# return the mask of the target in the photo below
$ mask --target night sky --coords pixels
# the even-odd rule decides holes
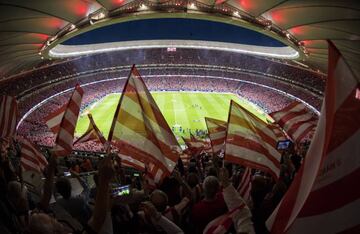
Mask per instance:
[[[278,47],[285,46],[281,42],[264,35],[248,29],[227,24],[203,20],[172,18],[168,18],[164,19],[156,19],[138,20],[110,25],[84,33],[68,40],[62,44],[69,45],[75,45],[101,43],[121,41],[144,40],[167,39],[177,39],[182,40],[186,39],[191,40],[201,40],[236,43],[254,45]]]

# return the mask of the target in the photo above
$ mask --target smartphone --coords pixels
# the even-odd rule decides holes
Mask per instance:
[[[112,192],[111,192],[113,197],[121,196],[125,196],[130,194],[130,185],[126,185],[122,186],[115,186],[112,188]]]
[[[66,177],[71,176],[71,173],[68,171],[64,171],[63,175]]]
[[[291,140],[286,140],[282,141],[279,141],[277,144],[277,149],[279,150],[283,150],[288,149],[291,145],[292,144]]]

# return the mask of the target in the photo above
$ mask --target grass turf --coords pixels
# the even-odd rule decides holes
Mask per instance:
[[[232,99],[239,104],[263,120],[267,119],[268,117],[264,112],[248,101],[233,94],[225,93],[211,93],[189,92],[152,92],[153,96],[170,127],[177,137],[183,136],[188,137],[189,133],[186,129],[191,129],[192,133],[197,129],[202,130],[206,130],[206,126],[204,117],[209,117],[227,121],[230,101]],[[120,94],[109,94],[83,111],[77,123],[75,132],[78,137],[86,131],[89,123],[86,113],[90,112],[91,113],[96,124],[107,139],[108,134],[120,96]],[[179,131],[180,125],[186,132]]]

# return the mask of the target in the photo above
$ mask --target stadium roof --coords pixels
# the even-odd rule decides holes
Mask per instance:
[[[299,62],[327,72],[327,39],[331,39],[340,50],[358,78],[360,77],[360,1],[356,0],[331,1],[319,0],[308,1],[304,0],[210,0],[188,1],[178,0],[40,0],[0,0],[0,77],[7,77],[32,68],[49,58],[48,54],[50,49],[68,39],[87,31],[112,24],[142,19],[171,18],[204,19],[244,27],[267,35],[280,41],[284,44],[296,49],[300,53]]]

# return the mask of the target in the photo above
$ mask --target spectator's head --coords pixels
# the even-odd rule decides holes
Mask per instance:
[[[72,189],[70,181],[66,178],[59,178],[56,182],[56,184],[55,184],[57,192],[65,199],[69,199],[71,197],[71,193]]]
[[[14,207],[18,214],[26,214],[26,213],[28,210],[29,205],[28,204],[27,195],[27,191],[26,187],[21,185],[22,184],[16,181],[12,181],[8,183],[7,189],[7,193],[8,199],[10,202]]]
[[[206,177],[203,183],[203,187],[205,198],[205,199],[209,200],[213,200],[214,199],[216,195],[219,190],[220,186],[219,180],[214,176],[210,176]]]
[[[151,193],[150,198],[150,200],[155,207],[156,207],[157,211],[162,212],[164,212],[168,204],[168,198],[167,194],[160,190],[155,190]]]
[[[199,183],[199,178],[196,173],[189,173],[187,177],[187,182],[190,187],[193,188]]]
[[[207,176],[211,176],[218,177],[218,173],[216,168],[215,167],[212,167],[208,168]]]

